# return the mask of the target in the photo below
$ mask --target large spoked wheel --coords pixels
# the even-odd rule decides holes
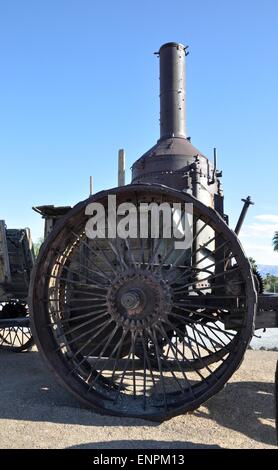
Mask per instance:
[[[75,206],[54,229],[42,248],[30,286],[31,314],[36,343],[57,378],[86,405],[102,413],[160,420],[196,408],[221,389],[239,365],[252,335],[256,300],[256,293],[251,269],[237,238],[220,216],[189,195],[157,185],[143,185],[137,184],[102,192]],[[119,236],[108,238],[88,238],[88,216],[84,212],[89,203],[98,202],[104,206],[103,219],[107,228],[107,215],[112,213],[107,200],[108,193],[116,195],[117,199],[112,211],[115,215],[119,205],[127,202],[137,209],[144,203],[166,203],[171,207],[172,220],[180,216],[180,222],[175,225],[182,234],[186,233],[187,243],[183,248],[177,248],[177,237],[164,238],[162,218],[157,219],[156,236],[144,227],[141,217],[137,217],[137,231],[142,237],[124,239]],[[131,229],[124,219],[125,211],[118,212],[114,220]],[[175,209],[180,202],[181,212]]]
[[[26,304],[14,301],[15,302],[6,302],[0,303],[0,350],[12,352],[21,352],[29,350],[34,345],[34,341],[28,321],[23,321],[21,325],[20,319],[26,320],[28,312]],[[5,326],[1,326],[1,320],[6,322]]]

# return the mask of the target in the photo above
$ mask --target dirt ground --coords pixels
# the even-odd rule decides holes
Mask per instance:
[[[274,411],[274,376],[278,352],[262,351],[247,351],[243,364],[223,390],[194,412],[176,417],[161,424],[135,419],[101,416],[80,407],[76,400],[56,384],[42,361],[38,352],[34,351],[19,354],[0,352],[0,448],[94,448],[98,449],[111,448],[164,448],[168,449],[181,448],[276,448],[276,441]]]

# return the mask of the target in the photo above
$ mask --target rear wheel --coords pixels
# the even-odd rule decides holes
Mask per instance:
[[[177,249],[173,238],[164,239],[160,229],[157,239],[152,239],[149,233],[142,238],[89,239],[85,229],[88,218],[84,210],[90,202],[103,203],[106,219],[108,212],[107,192],[102,192],[79,204],[69,212],[54,230],[42,248],[32,279],[30,291],[32,319],[36,343],[59,380],[84,403],[102,413],[160,420],[195,408],[221,389],[239,365],[252,335],[256,296],[251,269],[236,236],[216,213],[189,195],[165,188],[140,184],[108,191],[117,196],[117,206],[124,202],[132,203],[137,209],[141,203],[168,203],[174,212],[174,203],[182,203],[182,221],[192,239],[185,249]]]

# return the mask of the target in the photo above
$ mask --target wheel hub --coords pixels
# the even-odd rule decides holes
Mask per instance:
[[[120,300],[123,307],[128,311],[129,315],[133,315],[134,310],[143,309],[145,304],[145,297],[144,292],[140,289],[130,289],[132,290],[126,292],[122,295]]]
[[[171,309],[171,298],[170,289],[166,282],[161,278],[153,273],[145,270],[136,269],[125,271],[115,278],[108,292],[108,308],[111,315],[115,321],[127,328],[143,329],[152,325],[163,317],[167,316]]]

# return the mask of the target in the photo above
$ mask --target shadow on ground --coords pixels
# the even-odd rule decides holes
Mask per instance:
[[[244,382],[240,382],[228,383],[220,393],[209,400],[204,406],[207,408],[208,414],[199,409],[195,411],[195,415],[212,420],[224,427],[244,434],[254,440],[269,445],[277,445],[275,430],[266,420],[274,420],[275,415],[274,392],[274,383],[258,382]]]
[[[220,446],[216,445],[208,445],[200,443],[195,443],[187,441],[167,441],[145,440],[113,440],[115,441],[98,442],[94,442],[81,444],[68,447],[68,449],[191,449],[195,448],[216,449],[220,449]]]
[[[0,352],[0,419],[6,419],[60,423],[97,426],[159,426],[159,423],[131,418],[121,418],[99,415],[81,407],[75,399],[59,386],[55,382],[53,378],[42,361],[38,352],[34,351],[20,354]],[[274,428],[265,421],[274,418],[274,384],[262,382],[241,382],[227,383],[225,388],[217,395],[210,399],[205,406],[194,412],[194,417],[213,420],[221,426],[241,433],[256,441],[269,445],[276,445],[276,438]],[[104,442],[96,444],[90,443],[81,446],[108,445]],[[172,443],[183,446],[190,443],[182,442]],[[137,441],[140,447],[143,441]],[[155,441],[148,441],[154,445]],[[120,441],[124,443],[129,441]]]

